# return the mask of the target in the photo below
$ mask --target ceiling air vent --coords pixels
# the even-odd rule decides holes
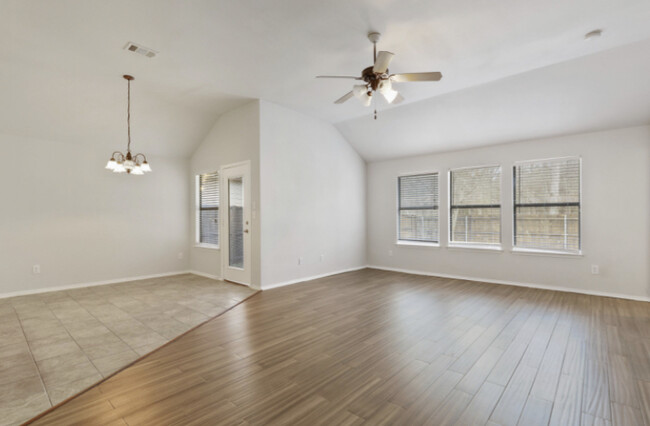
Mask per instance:
[[[132,42],[128,42],[125,46],[124,49],[138,54],[144,56],[151,58],[152,58],[156,56],[158,52],[154,51],[154,50],[137,44]]]

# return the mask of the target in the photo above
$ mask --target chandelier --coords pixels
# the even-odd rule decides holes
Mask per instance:
[[[113,153],[105,168],[111,170],[115,173],[124,173],[136,175],[142,175],[146,172],[151,172],[151,168],[146,159],[145,155],[140,153],[132,155],[130,148],[131,143],[130,120],[130,84],[134,77],[129,75],[124,75],[123,78],[127,80],[127,118],[128,140],[126,155],[119,151]]]

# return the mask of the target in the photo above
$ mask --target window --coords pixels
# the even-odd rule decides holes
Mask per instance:
[[[501,166],[484,166],[451,170],[449,174],[450,184],[450,243],[468,243],[478,245],[498,245],[501,241]]]
[[[404,176],[398,178],[399,241],[407,241],[433,243],[439,243],[438,208],[438,173]]]
[[[514,201],[514,239],[513,243],[516,248],[545,250],[578,253],[580,249],[580,208],[581,191],[580,186],[581,162],[579,158],[564,158],[516,163],[513,169]]]
[[[197,221],[197,243],[212,246],[219,246],[219,177],[217,172],[213,173],[202,174],[197,177],[198,189],[197,194],[198,198]]]

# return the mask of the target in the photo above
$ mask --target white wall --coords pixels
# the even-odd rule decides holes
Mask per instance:
[[[252,287],[259,288],[260,281],[259,258],[260,249],[259,156],[260,126],[259,122],[260,108],[258,101],[253,101],[241,107],[232,110],[220,116],[204,140],[191,157],[190,166],[191,174],[188,185],[192,195],[192,203],[188,205],[191,211],[191,251],[190,268],[194,271],[216,277],[222,277],[221,264],[221,249],[195,247],[196,239],[195,207],[196,203],[195,194],[195,176],[202,173],[218,171],[221,166],[244,161],[251,160],[251,187],[252,209],[255,213],[250,227],[252,248]]]
[[[0,295],[51,289],[56,287],[188,270],[188,249],[189,215],[186,207],[189,202],[189,192],[187,186],[188,165],[185,159],[149,158],[154,172],[143,176],[117,175],[103,169],[110,153],[85,146],[0,134],[0,145],[4,160],[0,172]],[[31,272],[34,264],[40,264],[41,273],[36,275]],[[184,259],[177,259],[182,251]]]
[[[428,273],[565,288],[577,291],[600,292],[649,299],[650,293],[650,126],[630,128],[524,142],[432,155],[428,155],[371,163],[367,166],[368,204],[368,233],[367,248],[370,265]],[[582,229],[583,257],[512,254],[512,166],[514,161],[556,157],[581,156],[583,160]],[[496,163],[502,165],[502,230],[503,252],[447,248],[448,221],[447,202],[447,170],[451,168]],[[401,173],[432,170],[440,171],[441,227],[441,248],[396,246],[396,178]],[[589,268],[593,264],[600,265],[600,275],[592,275]]]
[[[261,251],[262,289],[315,276],[361,267],[365,265],[365,163],[335,128],[330,124],[262,100],[260,104],[260,159],[261,205],[263,210]],[[298,264],[298,258],[302,258],[302,265]]]

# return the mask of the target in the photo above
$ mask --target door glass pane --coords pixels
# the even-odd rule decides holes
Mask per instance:
[[[244,264],[244,227],[243,206],[244,208],[243,180],[241,176],[234,178],[230,178],[228,182],[229,198],[229,266],[239,268],[243,268]]]

